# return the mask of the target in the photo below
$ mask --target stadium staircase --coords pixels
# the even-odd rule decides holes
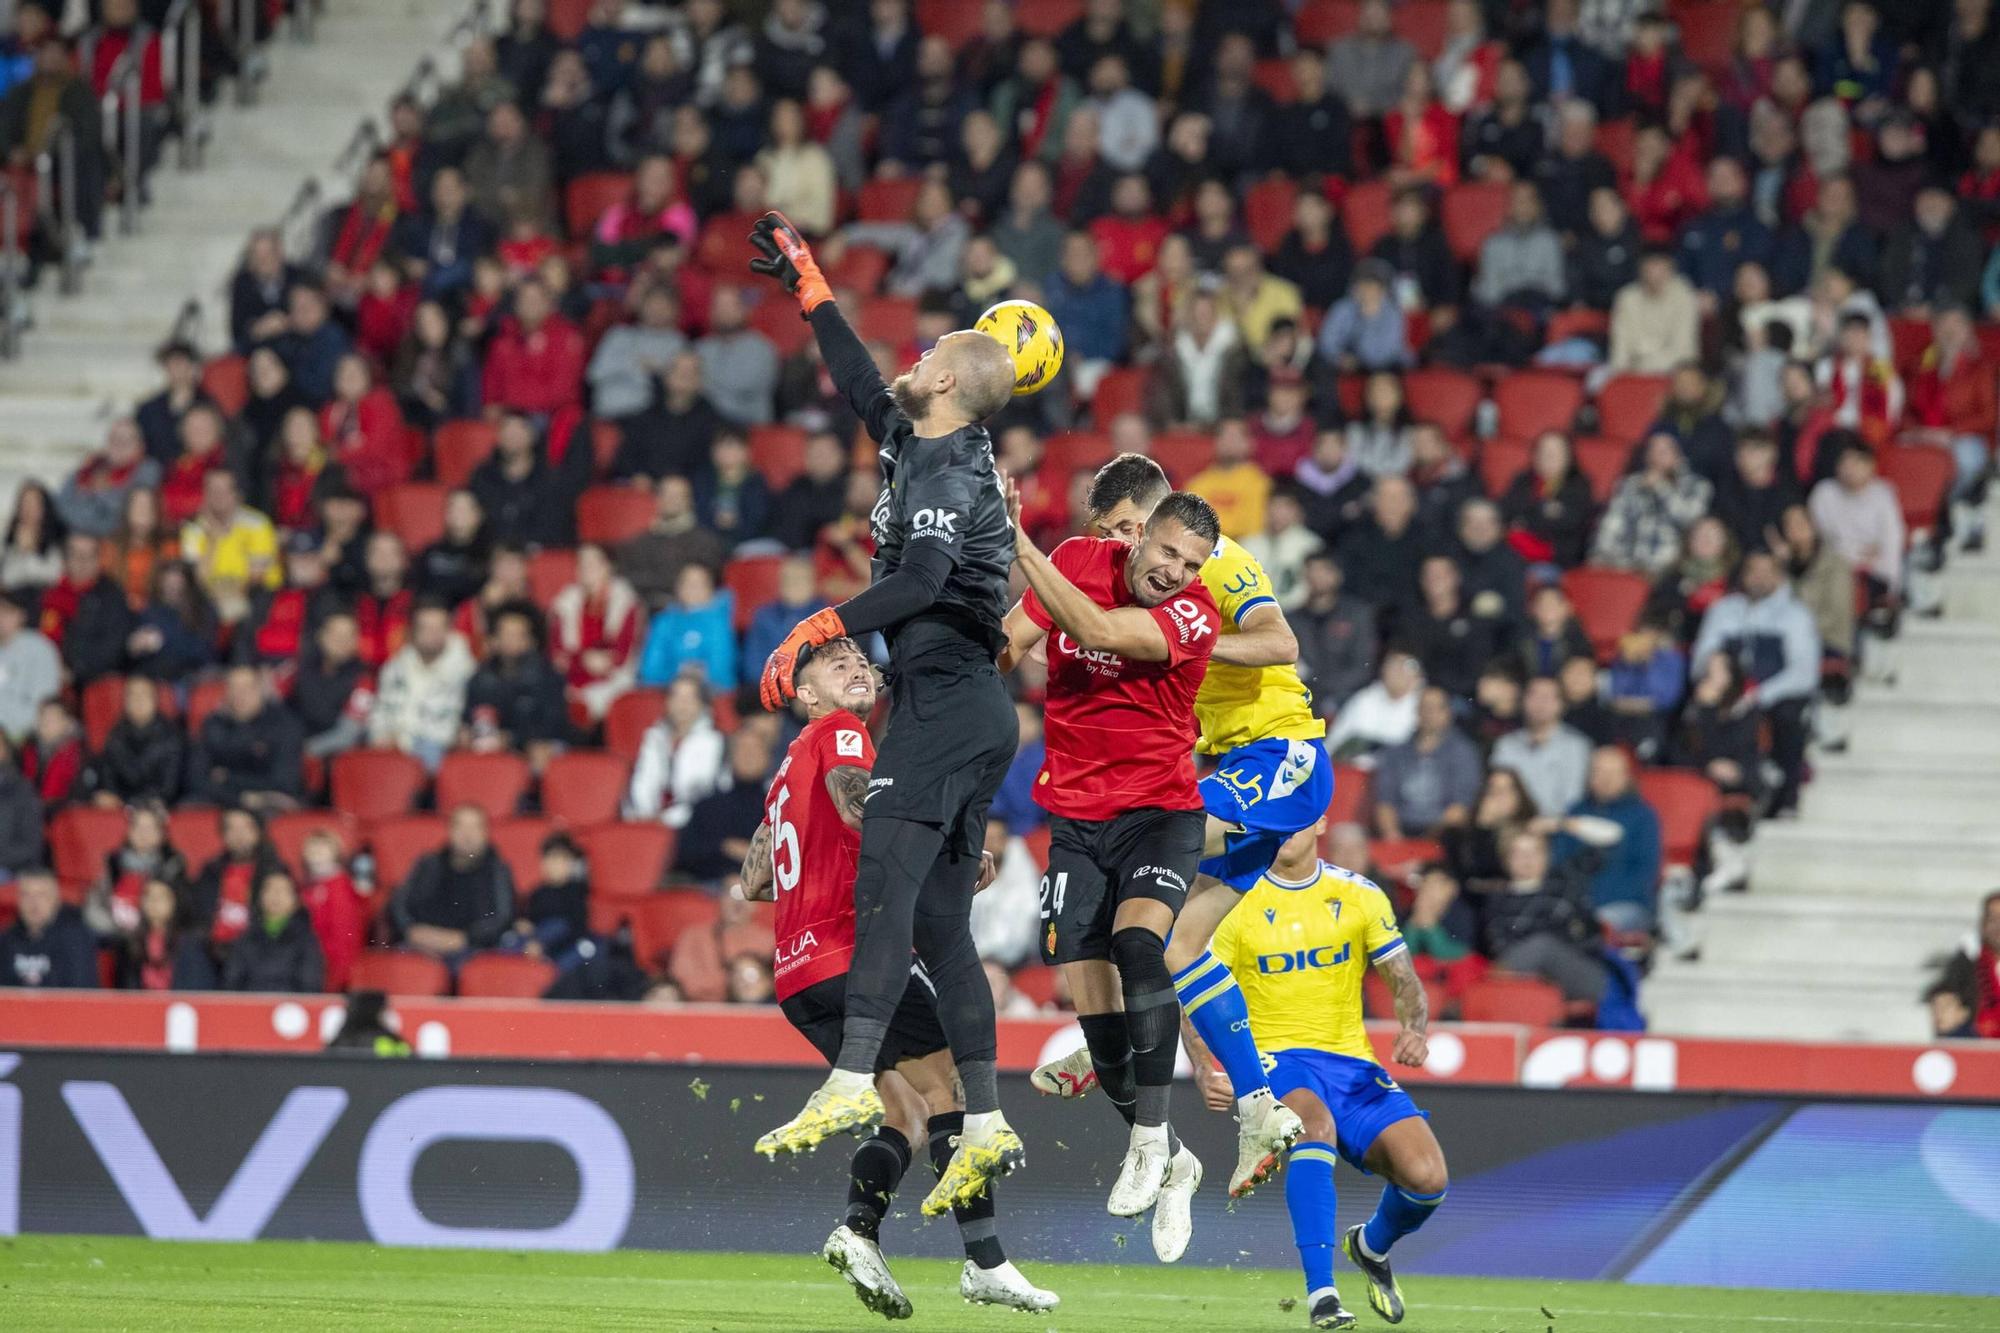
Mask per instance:
[[[1933,959],[1972,933],[1981,896],[2000,885],[2000,634],[2000,553],[1979,555],[1955,555],[1944,575],[1944,619],[1908,618],[1889,652],[1896,683],[1863,681],[1850,708],[1851,740],[1845,754],[1812,753],[1813,774],[1797,821],[1765,821],[1756,834],[1750,892],[1712,896],[1701,910],[1701,953],[1696,962],[1661,961],[1645,984],[1644,1003],[1654,1029],[1670,1034],[1818,1039],[1925,1040],[1931,1031],[1922,996]]]
[[[208,110],[209,139],[201,166],[183,170],[170,143],[150,181],[151,205],[140,213],[136,235],[119,235],[116,209],[107,209],[104,235],[75,295],[57,295],[54,273],[46,273],[32,300],[33,326],[25,332],[20,357],[0,364],[0,505],[9,508],[19,481],[35,476],[55,486],[103,437],[108,420],[159,388],[153,355],[191,299],[200,307],[181,327],[207,356],[227,349],[227,287],[250,230],[282,222],[309,180],[327,180],[318,208],[346,197],[348,178],[335,179],[335,160],[365,118],[381,119],[388,100],[428,54],[444,64],[443,38],[468,10],[460,0],[335,0],[324,6],[308,44],[282,32],[264,47],[269,69],[253,105],[238,105],[227,89]]]

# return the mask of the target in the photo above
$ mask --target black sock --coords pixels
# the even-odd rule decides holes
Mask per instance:
[[[981,1269],[995,1268],[1006,1260],[997,1234],[996,1207],[991,1187],[967,1205],[954,1206],[953,1214],[960,1231],[966,1257]],[[949,1112],[933,1116],[928,1121],[930,1157],[934,1172],[941,1177],[952,1155],[951,1139],[963,1129],[964,1112]]]
[[[1134,1120],[1135,1082],[1132,1050],[1124,1014],[1081,1015],[1079,1020],[1102,1091],[1130,1127]]]
[[[1158,1126],[1166,1123],[1178,1047],[1178,1043],[1166,1043],[1147,1051],[1135,1053],[1133,1060],[1135,1087],[1134,1123],[1141,1126]]]
[[[1144,928],[1130,927],[1115,932],[1111,941],[1111,955],[1119,973],[1130,1042],[1136,1056],[1164,1047],[1173,1050],[1178,1033],[1179,1005],[1170,972],[1164,960],[1164,944],[1160,936]]]
[[[857,1147],[852,1158],[846,1225],[858,1235],[871,1241],[878,1240],[880,1223],[911,1161],[911,1147],[901,1132],[885,1124]]]

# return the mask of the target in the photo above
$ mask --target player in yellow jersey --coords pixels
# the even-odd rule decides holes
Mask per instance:
[[[1386,1255],[1396,1240],[1423,1225],[1443,1201],[1448,1184],[1444,1157],[1424,1114],[1376,1059],[1363,1024],[1362,983],[1366,968],[1375,967],[1391,987],[1400,1024],[1391,1057],[1402,1066],[1421,1067],[1427,1059],[1427,1002],[1386,897],[1373,881],[1317,859],[1324,819],[1288,840],[1276,860],[1216,930],[1209,951],[1239,978],[1257,1045],[1268,1054],[1271,1088],[1304,1121],[1305,1135],[1291,1147],[1284,1190],[1308,1290],[1311,1324],[1317,1328],[1351,1328],[1356,1320],[1341,1307],[1333,1278],[1335,1156],[1387,1181],[1373,1218],[1349,1229],[1337,1243],[1369,1281],[1370,1304],[1389,1323],[1401,1321],[1405,1304]]]
[[[1207,945],[1217,925],[1270,864],[1287,837],[1319,820],[1331,802],[1334,774],[1324,747],[1325,724],[1313,713],[1311,695],[1296,671],[1297,642],[1255,557],[1224,535],[1200,575],[1222,614],[1222,630],[1195,703],[1202,753],[1219,757],[1215,771],[1200,784],[1208,819],[1207,860],[1167,943],[1166,958],[1187,1023],[1198,1036],[1187,1043],[1206,1092],[1215,1077],[1203,1045],[1221,1061],[1236,1099],[1240,1150],[1229,1193],[1239,1198],[1274,1173],[1301,1126],[1273,1096],[1251,1033],[1242,997],[1229,971],[1208,954]],[[1165,474],[1153,460],[1128,452],[1098,471],[1088,497],[1092,528],[1101,535],[1136,543],[1155,504],[1172,489]],[[1038,1068],[1032,1081],[1042,1091],[1075,1096],[1092,1087],[1093,1062],[1079,1053]]]

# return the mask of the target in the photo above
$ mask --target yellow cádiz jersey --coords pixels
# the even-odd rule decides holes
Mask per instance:
[[[1199,752],[1220,755],[1262,739],[1322,739],[1326,734],[1325,723],[1313,714],[1311,694],[1292,665],[1256,668],[1234,666],[1212,659],[1194,704],[1200,731]],[[1259,606],[1274,603],[1270,581],[1254,556],[1226,535],[1220,539],[1200,575],[1222,615],[1222,633],[1237,634],[1244,616]]]
[[[1324,1051],[1374,1062],[1377,1058],[1364,1029],[1362,984],[1366,969],[1405,947],[1387,897],[1371,880],[1322,861],[1316,876],[1303,884],[1290,884],[1267,873],[1240,899],[1215,932],[1209,951],[1231,970],[1245,998],[1256,1045],[1265,1053],[1298,1048]]]

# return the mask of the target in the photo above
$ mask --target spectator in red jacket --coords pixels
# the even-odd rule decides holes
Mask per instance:
[[[387,388],[376,384],[366,358],[352,352],[341,359],[335,372],[334,396],[321,411],[321,435],[333,461],[341,467],[350,486],[370,498],[408,479],[413,463],[408,446],[406,425],[395,397]]]
[[[69,802],[77,792],[77,784],[82,773],[84,750],[80,729],[75,719],[59,700],[49,699],[38,707],[33,732],[20,751],[19,762],[22,773],[35,788],[44,810],[52,811]]]
[[[614,700],[631,688],[637,672],[635,654],[645,609],[629,582],[618,576],[603,546],[588,542],[577,551],[577,581],[559,591],[549,607],[549,650],[558,670],[565,674],[571,700],[582,703],[593,720],[601,720]]]
[[[226,467],[224,420],[218,409],[203,401],[191,408],[180,421],[181,452],[168,467],[161,488],[161,505],[166,525],[176,529],[192,519],[201,505],[206,478],[211,471]]]
[[[360,633],[360,657],[371,670],[378,670],[400,649],[408,630],[415,595],[407,584],[408,558],[402,540],[392,532],[378,531],[369,535],[364,556],[367,586],[354,598],[352,608]]]
[[[1909,421],[1923,432],[1921,438],[1951,448],[1958,468],[1951,495],[1954,506],[1953,529],[1971,550],[1984,545],[1983,496],[1992,440],[2000,423],[2000,394],[1995,391],[2000,372],[1984,354],[1968,311],[1948,306],[1933,317],[1933,344],[1924,353],[1909,392]]]
[[[300,895],[325,960],[325,987],[330,992],[345,992],[352,965],[363,950],[370,915],[346,868],[339,838],[329,830],[318,830],[308,835],[300,849],[304,877],[300,885]]]
[[[1111,212],[1090,224],[1089,231],[1098,244],[1102,271],[1117,281],[1130,286],[1152,270],[1158,260],[1160,248],[1170,230],[1164,218],[1155,213],[1150,185],[1142,172],[1131,172],[1119,177],[1111,190]]]
[[[361,297],[367,274],[388,248],[399,214],[394,176],[387,158],[377,156],[365,167],[352,202],[327,217],[328,250],[323,279],[328,296],[337,304],[351,310]]]
[[[555,312],[549,292],[539,278],[524,279],[515,292],[513,317],[504,321],[487,354],[482,390],[488,416],[496,420],[506,410],[544,418],[565,407],[580,404],[587,354],[585,339],[572,323]]]
[[[1459,180],[1459,119],[1437,101],[1430,67],[1421,60],[1412,63],[1404,77],[1400,101],[1384,114],[1382,125],[1392,160],[1388,175],[1391,185],[1400,188],[1416,187],[1449,188]]]

